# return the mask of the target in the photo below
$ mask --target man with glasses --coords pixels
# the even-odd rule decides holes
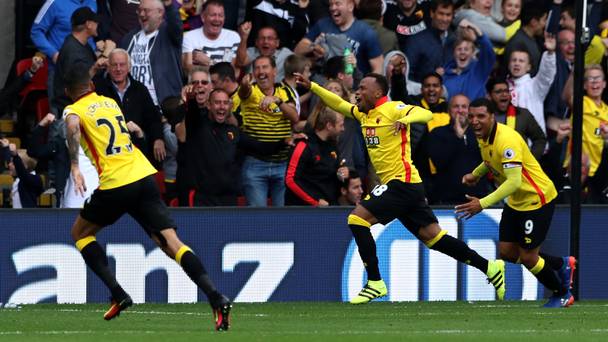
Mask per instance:
[[[137,11],[140,27],[128,33],[121,42],[120,47],[128,51],[131,61],[131,74],[134,79],[144,84],[147,88],[155,105],[159,106],[168,96],[179,96],[182,86],[181,52],[183,31],[178,11],[172,6],[172,0],[141,0]]]
[[[177,185],[178,199],[180,206],[187,206],[190,202],[190,194],[191,190],[195,189],[196,183],[195,177],[196,173],[195,157],[192,157],[197,148],[193,142],[192,136],[189,140],[186,127],[188,116],[206,117],[208,114],[207,108],[208,100],[212,87],[208,72],[199,66],[195,66],[190,74],[189,84],[183,87],[181,93],[180,108],[176,111],[180,117],[174,117],[168,118],[174,127],[175,133],[178,143],[176,181]]]
[[[605,75],[600,65],[594,64],[585,67],[584,82],[585,95],[583,99],[583,114],[582,147],[583,154],[588,157],[588,165],[583,165],[583,169],[588,167],[588,177],[585,184],[588,188],[589,192],[589,200],[593,203],[608,203],[607,191],[608,189],[608,152],[605,146],[608,139],[608,105],[602,101],[602,93],[606,87]],[[572,75],[567,82],[564,93],[571,109],[573,100],[572,91]],[[569,164],[571,158],[567,158],[566,164]]]
[[[511,102],[512,99],[506,79],[489,79],[485,86],[490,99],[495,107],[495,118],[497,122],[504,124],[515,130],[521,135],[524,140],[529,142],[531,152],[536,159],[540,159],[543,155],[547,141],[546,137],[542,130],[530,112],[530,111],[524,108],[514,106]]]

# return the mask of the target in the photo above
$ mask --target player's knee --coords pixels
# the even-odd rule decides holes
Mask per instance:
[[[520,253],[519,257],[521,262],[527,269],[531,269],[533,268],[537,265],[539,257],[536,253]]]
[[[421,240],[430,248],[442,237],[447,234],[447,231],[441,229],[440,225],[434,223],[419,229],[418,234],[418,238]]]

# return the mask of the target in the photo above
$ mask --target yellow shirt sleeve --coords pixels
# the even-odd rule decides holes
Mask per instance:
[[[472,172],[473,175],[480,178],[487,174],[487,173],[489,170],[486,164],[482,162],[480,165],[475,168]]]
[[[358,120],[356,113],[358,113],[358,111],[354,105],[346,101],[336,94],[333,93],[314,82],[311,82],[311,91],[319,97],[327,106],[336,111],[342,114],[346,117],[354,118]]]
[[[602,59],[604,55],[606,49],[599,35],[594,35],[592,39],[589,46],[586,50],[584,59],[585,61],[585,65],[596,64],[601,64]]]
[[[516,191],[521,185],[522,167],[521,166],[517,167],[512,167],[503,169],[506,179],[494,192],[493,192],[479,200],[481,205],[484,209],[494,204],[507,197]]]
[[[418,106],[409,105],[405,105],[405,106],[400,113],[401,117],[397,121],[404,124],[417,123],[426,123],[433,118],[433,113],[428,110]]]

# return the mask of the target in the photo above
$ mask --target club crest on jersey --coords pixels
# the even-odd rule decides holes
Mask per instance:
[[[330,154],[330,155],[333,159],[337,159],[337,153],[335,151],[331,151]]]
[[[503,153],[504,158],[508,159],[512,159],[515,155],[515,153],[511,148],[507,148]]]
[[[405,104],[401,103],[400,103],[396,105],[396,109],[399,110],[403,109],[407,106]]]

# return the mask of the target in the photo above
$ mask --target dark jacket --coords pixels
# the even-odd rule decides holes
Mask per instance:
[[[465,194],[480,197],[485,194],[488,184],[484,177],[475,187],[469,187],[462,184],[462,176],[469,173],[481,163],[481,156],[476,138],[473,130],[469,127],[465,132],[464,138],[458,138],[454,130],[452,121],[450,125],[438,127],[429,133],[428,146],[428,150],[430,158],[436,168],[436,174],[432,176],[433,186],[433,191],[428,194],[430,202],[436,204],[458,204],[466,202]]]
[[[411,72],[410,77],[414,82],[421,82],[423,77],[427,74],[448,63],[453,57],[453,51],[455,39],[454,33],[449,30],[446,37],[442,38],[443,33],[432,27],[430,27],[421,32],[408,38],[408,44],[404,51],[410,64],[410,68]]]
[[[36,125],[32,131],[31,138],[28,150],[28,155],[34,158],[38,159],[38,161],[45,160],[49,161],[49,179],[50,187],[55,189],[55,195],[57,207],[60,206],[66,183],[70,173],[70,162],[69,153],[66,145],[65,128],[65,123],[63,119],[53,121],[48,130],[48,139],[46,138],[47,130],[43,127]]]
[[[107,96],[115,100],[120,107],[125,118],[126,122],[132,121],[142,128],[144,135],[144,139],[138,139],[133,136],[132,139],[135,144],[146,156],[150,161],[154,163],[153,152],[153,144],[158,139],[163,139],[161,116],[160,112],[154,104],[152,99],[146,86],[128,75],[130,84],[121,100],[119,95],[112,81],[109,76],[96,78],[94,80],[96,91],[99,95]]]
[[[531,142],[530,150],[535,158],[538,160],[543,156],[547,142],[546,136],[531,113],[527,109],[510,105],[506,113],[496,113],[496,120],[501,123],[506,124],[506,119],[507,113],[515,112],[516,121],[515,122],[515,130],[521,135],[524,140],[530,140]]]
[[[155,39],[154,45],[150,53],[150,61],[152,72],[158,103],[161,104],[164,99],[170,96],[180,96],[182,85],[182,69],[181,64],[183,31],[181,22],[178,11],[171,5],[165,8],[165,21],[160,25],[158,34]],[[121,42],[120,47],[128,51],[132,42],[133,38],[141,29],[139,28],[128,32]]]
[[[55,96],[54,96],[52,106],[58,110],[56,114],[61,115],[65,106],[66,106],[74,102],[65,94],[65,86],[64,77],[65,75],[71,67],[77,64],[82,64],[89,68],[95,64],[97,58],[93,49],[88,43],[82,44],[70,33],[66,38],[59,52],[59,56],[55,68],[55,74],[53,86]]]
[[[565,102],[562,98],[562,91],[569,76],[572,69],[569,63],[565,59],[561,52],[557,51],[556,66],[556,74],[548,94],[544,102],[545,115],[550,115],[561,119],[566,118],[568,108]]]
[[[290,156],[285,177],[286,188],[285,195],[285,205],[310,205],[317,206],[320,199],[324,199],[330,204],[337,204],[339,193],[340,184],[336,174],[340,164],[340,159],[337,153],[337,146],[335,141],[323,141],[314,132],[310,132],[307,140],[302,140],[297,143]]]

